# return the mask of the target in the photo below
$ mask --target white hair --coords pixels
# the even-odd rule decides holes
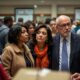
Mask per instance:
[[[71,20],[69,16],[63,15],[59,15],[61,16],[57,17],[56,22],[57,25],[61,23],[61,21],[65,19],[65,18],[69,20],[71,23]]]

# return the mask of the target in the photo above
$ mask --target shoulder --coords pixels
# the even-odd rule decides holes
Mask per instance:
[[[10,29],[4,26],[3,25],[0,29],[0,36],[3,36],[8,34],[9,30]]]
[[[79,35],[80,35],[80,28],[76,33]]]
[[[71,38],[76,39],[80,39],[80,36],[74,33],[71,33]]]
[[[25,44],[23,44],[25,49],[27,53],[30,53],[30,51],[29,47]]]
[[[71,37],[71,42],[78,46],[79,44],[80,46],[80,36],[76,34],[72,34]]]
[[[9,29],[6,25],[2,25],[1,27],[2,31],[6,31],[5,32],[9,31]]]
[[[17,47],[15,45],[7,43],[4,49],[3,50],[2,56],[3,55],[14,55],[15,54],[17,49],[16,50]]]
[[[3,53],[8,54],[13,51],[13,47],[10,45],[6,45],[6,46],[3,51]]]
[[[5,59],[10,60],[11,60],[11,59],[14,53],[13,50],[14,49],[10,46],[6,46],[4,49],[2,54],[1,57],[2,60],[7,60]]]
[[[54,38],[53,36],[53,41],[54,43],[59,41],[60,39],[60,35],[58,33]]]
[[[31,49],[33,49],[35,44],[34,44],[33,40],[29,40],[29,43],[28,41],[27,46]]]

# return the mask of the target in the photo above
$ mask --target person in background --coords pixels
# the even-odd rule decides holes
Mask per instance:
[[[7,37],[9,29],[11,28],[13,24],[13,20],[12,17],[8,16],[4,17],[4,22],[2,26],[0,28],[0,55],[1,55],[6,43],[7,43]]]
[[[42,25],[43,24],[45,23],[41,21],[39,21],[37,25],[38,26]]]
[[[53,39],[53,45],[54,45],[52,57],[52,70],[67,71],[74,75],[76,72],[77,74],[77,76],[79,72],[80,74],[80,37],[78,35],[71,33],[71,26],[72,26],[71,22],[70,17],[69,17],[65,15],[60,15],[56,20],[57,25],[58,33]],[[64,40],[66,45],[65,46],[63,45],[64,43],[63,44]]]
[[[23,18],[19,17],[21,18],[18,18],[18,20],[17,24],[19,25],[23,25]]]
[[[0,19],[0,28],[3,24],[3,19]]]
[[[47,26],[47,27],[51,27],[49,26],[51,19],[52,18],[46,18],[45,23]]]
[[[27,21],[25,24],[28,29],[29,36],[29,40],[32,39],[32,35],[34,32],[35,28],[35,24],[31,21]]]
[[[4,68],[8,73],[11,78],[14,77],[14,76],[17,72],[19,70],[22,68],[30,68],[34,67],[34,60],[31,54],[30,50],[25,43],[26,43],[27,37],[27,33],[28,35],[26,28],[23,26],[15,25],[9,30],[8,37],[8,43],[4,49],[2,54],[1,58]]]
[[[75,30],[74,29],[76,28],[77,22],[76,20],[72,20],[71,18],[72,27],[71,28],[71,32],[75,33]]]
[[[29,41],[27,45],[28,45],[30,49],[32,54],[35,61],[35,67],[40,69],[45,68],[50,68],[51,67],[50,62],[51,64],[51,57],[50,59],[52,52],[52,37],[51,30],[48,28],[50,27],[48,27],[44,24],[41,25],[36,27],[35,31],[34,32],[32,40]]]
[[[50,22],[50,28],[52,32],[52,35],[53,37],[56,36],[57,32],[56,23],[56,19],[52,19]]]
[[[74,29],[75,33],[79,35],[80,35],[80,21],[77,21],[76,23],[76,27]]]

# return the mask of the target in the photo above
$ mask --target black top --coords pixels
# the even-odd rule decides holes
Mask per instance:
[[[32,66],[30,60],[28,56],[27,58],[24,51],[24,57],[26,62],[26,66],[29,67],[31,67]]]

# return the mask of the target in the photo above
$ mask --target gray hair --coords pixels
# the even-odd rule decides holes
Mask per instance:
[[[71,20],[69,16],[64,15],[60,15],[58,18],[57,16],[56,23],[58,26],[60,24],[62,20],[66,18],[67,19],[71,22]]]

